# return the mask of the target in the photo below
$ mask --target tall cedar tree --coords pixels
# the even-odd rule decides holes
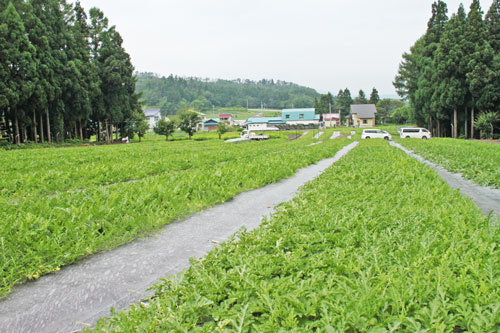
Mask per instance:
[[[374,87],[370,95],[369,104],[373,104],[376,105],[380,100],[379,94],[376,88]]]
[[[490,67],[494,75],[494,76],[489,83],[494,88],[490,96],[491,100],[490,103],[494,106],[490,109],[497,111],[500,110],[500,0],[494,0],[488,11],[485,18],[485,22],[488,34],[488,39],[489,43],[492,48],[495,55],[492,63]]]
[[[354,99],[353,103],[356,104],[367,104],[368,102],[366,95],[363,90],[360,90],[357,97]]]
[[[466,73],[461,63],[465,55],[464,53],[463,40],[466,22],[466,16],[464,8],[461,4],[457,13],[453,15],[447,23],[434,58],[433,64],[434,72],[432,77],[435,87],[431,102],[431,107],[434,112],[434,116],[437,121],[438,132],[440,132],[440,125],[446,120],[453,119],[453,136],[457,138],[458,128],[458,110],[463,109],[467,92],[466,77]],[[450,112],[454,112],[452,119]]]
[[[440,0],[432,4],[432,15],[428,23],[426,33],[411,47],[410,52],[403,54],[403,60],[399,66],[399,70],[394,82],[394,85],[399,95],[410,100],[411,109],[414,111],[413,117],[417,123],[422,126],[428,126],[431,130],[435,127],[433,119],[434,113],[431,104],[432,97],[435,87],[435,83],[432,79],[434,70],[433,65],[434,54],[437,49],[447,21],[447,4]]]
[[[474,45],[474,52],[466,58],[468,67],[467,80],[469,84],[469,88],[474,102],[474,107],[484,111],[494,110],[496,105],[495,101],[498,97],[498,66],[498,56],[495,52],[488,39],[489,35],[486,22],[482,20],[482,12],[480,6],[479,1],[474,1],[471,6],[471,10],[468,16],[468,28],[470,28],[466,33],[466,37],[470,42],[476,36],[475,44],[471,43],[465,44],[471,47]]]
[[[13,4],[9,3],[7,7],[0,16],[0,108],[4,113],[13,123],[15,141],[18,145],[21,141],[21,135],[19,127],[19,118],[23,117],[23,111],[20,107],[29,97],[32,93],[34,85],[34,75],[36,68],[35,63],[32,56],[35,52],[35,48],[30,44],[21,18]]]

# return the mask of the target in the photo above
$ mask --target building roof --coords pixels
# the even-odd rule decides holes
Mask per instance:
[[[202,123],[205,125],[216,125],[220,122],[219,121],[218,119],[210,118],[211,119],[207,119]]]
[[[160,116],[160,109],[145,109],[144,112],[145,116],[148,117]]]
[[[313,108],[302,108],[300,109],[283,109],[282,112],[282,119],[288,121],[300,121],[304,120],[305,121],[309,120],[320,119],[315,117],[315,109]],[[303,117],[301,118],[300,116],[302,113]]]
[[[219,120],[221,118],[230,118],[233,116],[230,114],[220,114],[219,116]]]
[[[340,120],[340,113],[324,113],[323,116],[323,120],[326,121],[336,121]]]
[[[352,104],[350,107],[351,111],[351,115],[353,114],[357,114],[358,118],[364,119],[375,118],[375,115],[377,112],[376,108],[374,104]]]
[[[264,123],[271,123],[269,124],[276,123],[283,123],[283,121],[281,117],[252,117],[247,120],[248,125],[249,124]]]

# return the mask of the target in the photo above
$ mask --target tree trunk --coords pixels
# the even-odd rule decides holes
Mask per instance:
[[[27,129],[25,124],[23,124],[22,127],[23,139],[23,143],[27,143],[28,140],[27,135]]]
[[[455,107],[454,112],[454,121],[453,132],[453,136],[455,139],[458,138],[458,117],[457,110]]]
[[[108,144],[109,142],[109,136],[108,129],[109,131],[108,126],[107,119],[105,119],[105,124],[104,122],[105,130],[105,140]]]
[[[34,140],[35,144],[38,144],[38,138],[36,118],[36,111],[34,111],[33,114],[33,126],[32,124]]]
[[[80,139],[83,143],[84,138],[83,140],[83,134],[81,120],[79,122],[79,131]]]
[[[465,107],[465,125],[464,123],[465,127],[465,138],[468,139],[468,119],[467,114],[468,116],[467,107]]]
[[[50,143],[51,143],[50,123],[49,112],[47,108],[46,113],[46,121],[47,127],[46,125],[47,129],[47,142]]]
[[[440,125],[440,121],[438,118],[437,123],[437,136],[440,137],[441,137],[441,130]]]
[[[118,140],[118,136],[119,134],[118,127],[115,127],[115,132],[116,130],[115,138],[117,142]]]
[[[43,114],[41,111],[40,116],[40,142],[43,143],[45,141],[44,136],[43,119]]]
[[[15,142],[18,146],[20,143],[20,138],[19,127],[18,120],[16,112],[14,115],[15,119],[14,123],[15,137]]]
[[[472,107],[471,112],[471,137],[473,140],[474,136],[474,107]]]
[[[100,142],[101,140],[101,124],[100,119],[97,124],[98,124],[97,135],[97,142]]]

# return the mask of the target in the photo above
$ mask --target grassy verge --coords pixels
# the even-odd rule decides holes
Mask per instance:
[[[449,171],[460,173],[467,179],[471,179],[474,183],[495,188],[500,188],[500,145],[494,145],[489,143],[473,141],[459,140],[448,138],[433,138],[432,140],[408,139],[402,139],[397,141],[404,146],[425,158],[442,166]]]
[[[75,191],[60,191],[48,196],[27,196],[20,200],[3,203],[0,213],[0,297],[8,294],[15,283],[28,279],[36,279],[45,274],[57,271],[63,265],[70,264],[87,255],[118,246],[153,231],[174,220],[227,200],[240,192],[262,186],[292,175],[300,168],[332,155],[350,141],[345,140],[308,148],[306,140],[289,142],[273,141],[258,143],[246,143],[239,146],[221,143],[207,145],[194,143],[176,152],[179,156],[164,154],[164,160],[177,159],[181,165],[164,163],[164,169],[158,168],[158,172],[132,182],[120,182],[106,186],[98,184],[87,185]],[[197,154],[203,154],[200,150],[205,149],[209,152],[201,158],[188,148],[197,148]],[[79,168],[77,162],[72,168]],[[141,153],[147,156],[148,150]],[[140,160],[131,160],[138,164]]]
[[[194,261],[182,278],[165,281],[156,286],[156,294],[149,302],[134,306],[128,311],[115,313],[113,317],[100,320],[96,331],[131,331],[140,332],[163,331],[260,331],[265,332],[288,331],[477,331],[497,331],[500,320],[499,292],[500,236],[499,230],[490,228],[487,220],[472,202],[453,190],[430,169],[380,139],[361,142],[359,146],[326,171],[323,175],[303,188],[301,194],[285,205],[264,225],[250,233],[242,232],[235,239],[220,246],[198,261]]]

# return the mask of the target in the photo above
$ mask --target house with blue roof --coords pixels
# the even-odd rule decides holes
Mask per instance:
[[[217,119],[212,118],[204,120],[202,130],[208,131],[213,130],[217,130],[218,125],[220,121]]]

